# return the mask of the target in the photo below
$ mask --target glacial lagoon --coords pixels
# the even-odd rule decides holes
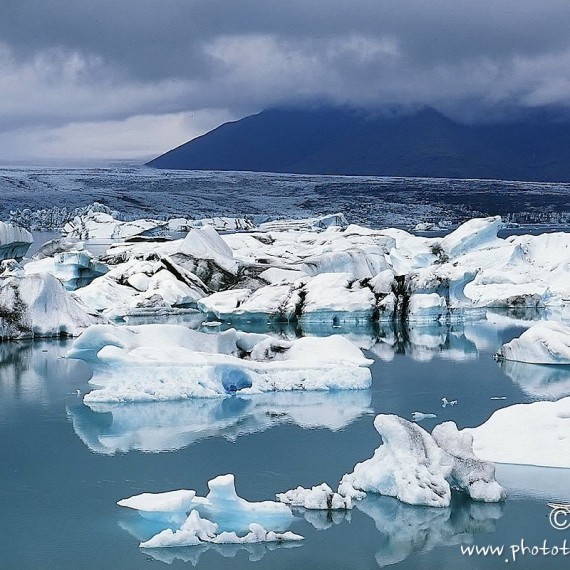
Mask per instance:
[[[238,494],[249,500],[273,499],[275,494],[300,485],[308,487],[325,481],[333,485],[359,461],[370,457],[381,441],[371,422],[377,413],[393,413],[409,419],[415,411],[437,415],[420,423],[429,430],[442,421],[454,420],[460,428],[481,424],[497,409],[514,403],[557,398],[570,394],[570,372],[562,368],[497,362],[492,357],[501,344],[522,333],[521,327],[487,321],[452,325],[416,326],[398,330],[335,330],[354,338],[357,334],[367,356],[374,359],[372,389],[334,393],[279,393],[159,403],[85,406],[81,396],[90,389],[87,364],[62,358],[71,344],[65,341],[25,341],[0,344],[0,440],[4,458],[0,472],[0,497],[3,537],[1,568],[142,568],[147,564],[174,567],[287,569],[291,568],[366,569],[392,565],[396,568],[503,568],[514,544],[561,546],[570,533],[550,527],[548,501],[570,501],[570,470],[497,465],[497,478],[510,492],[505,504],[480,504],[455,495],[451,508],[439,509],[408,506],[392,498],[369,496],[349,512],[296,511],[291,530],[306,538],[292,544],[208,545],[178,549],[142,550],[137,545],[157,531],[150,522],[115,505],[118,500],[135,494],[186,488],[205,494],[207,481],[220,474],[235,473]],[[522,568],[567,568],[568,558],[525,555],[515,562]],[[505,545],[504,556],[461,555],[460,545]],[[459,401],[454,405],[442,406],[442,398]]]

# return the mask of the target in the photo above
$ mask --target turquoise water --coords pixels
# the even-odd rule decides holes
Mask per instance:
[[[135,494],[189,488],[205,494],[207,481],[219,474],[235,473],[238,493],[248,500],[264,500],[297,485],[308,486],[326,481],[333,485],[360,460],[370,457],[380,440],[371,423],[376,413],[395,413],[410,419],[412,411],[433,412],[438,418],[421,422],[428,430],[441,421],[455,420],[460,427],[480,424],[498,407],[543,398],[556,398],[570,394],[570,373],[560,368],[498,365],[491,357],[500,344],[521,332],[514,328],[499,330],[488,324],[459,327],[418,328],[401,335],[391,351],[370,339],[368,355],[375,358],[372,390],[337,394],[273,394],[259,397],[87,408],[75,390],[88,391],[89,368],[81,362],[61,359],[69,343],[55,341],[0,344],[0,526],[1,530],[0,569],[125,569],[149,567],[248,568],[368,569],[392,565],[396,568],[504,568],[509,552],[502,556],[462,556],[459,544],[504,545],[519,544],[523,538],[526,545],[561,545],[570,531],[556,531],[549,526],[547,500],[570,500],[570,471],[516,466],[498,466],[498,478],[510,491],[505,505],[478,505],[458,496],[450,509],[413,508],[386,497],[369,497],[349,513],[301,512],[290,529],[306,537],[302,543],[287,547],[273,545],[197,547],[142,552],[137,545],[153,531],[139,516],[116,506],[116,500]],[[570,557],[525,556],[515,563],[520,568],[567,568]],[[458,405],[441,408],[441,397],[458,400]]]

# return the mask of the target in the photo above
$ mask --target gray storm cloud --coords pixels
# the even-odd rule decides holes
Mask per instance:
[[[327,0],[204,0],[113,0],[3,0],[0,25],[0,153],[15,155],[13,141],[17,140],[22,155],[44,152],[49,143],[65,155],[65,138],[82,130],[72,125],[81,125],[91,133],[89,140],[119,130],[121,124],[140,126],[133,130],[133,141],[148,127],[150,139],[163,115],[177,137],[158,136],[156,148],[144,147],[149,154],[162,150],[158,145],[176,143],[212,127],[221,118],[235,118],[273,105],[319,101],[368,107],[430,105],[465,121],[504,116],[522,108],[546,106],[570,107],[570,3],[565,0],[355,0],[349,1]],[[128,155],[128,137],[122,136],[120,145]],[[40,133],[44,149],[37,146]]]

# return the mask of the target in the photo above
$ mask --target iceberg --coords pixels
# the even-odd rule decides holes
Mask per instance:
[[[336,213],[313,218],[299,219],[280,219],[267,222],[261,223],[258,228],[263,231],[293,231],[322,230],[330,227],[335,228],[347,227],[348,223],[343,213]]]
[[[208,542],[219,544],[230,544],[291,541],[302,540],[302,537],[286,530],[294,519],[289,508],[284,504],[270,501],[256,502],[249,502],[236,495],[234,475],[229,474],[216,477],[208,482],[209,492],[206,497],[197,497],[194,491],[182,490],[156,494],[146,493],[121,500],[117,504],[137,511],[142,517],[164,521],[164,529],[148,540],[141,543],[140,548],[186,547]],[[244,529],[247,534],[238,536]],[[276,530],[266,530],[267,525]],[[171,528],[172,524],[179,528]]]
[[[213,228],[217,231],[244,231],[253,229],[255,225],[252,219],[248,218],[224,217],[216,216],[218,217],[207,218],[203,218],[195,220],[185,220],[183,227],[188,228],[200,228],[205,226],[209,226]],[[174,220],[169,220],[169,226],[173,225]]]
[[[351,509],[354,501],[361,501],[370,493],[397,498],[402,503],[432,507],[448,507],[452,499],[451,489],[460,491],[475,501],[493,503],[503,501],[506,497],[505,489],[496,482],[494,465],[478,458],[473,451],[473,439],[467,433],[459,432],[453,421],[436,426],[432,435],[417,425],[398,416],[379,414],[373,422],[384,443],[375,452],[372,458],[357,464],[351,473],[343,475],[336,493],[325,483],[307,489],[300,486],[277,495],[278,500],[292,506],[315,510],[342,510]]]
[[[40,274],[22,275],[9,273],[0,276],[0,339],[15,339],[45,337],[58,337],[77,336],[88,327],[101,321],[101,319],[92,315],[71,297],[59,280],[48,274]]]
[[[494,467],[474,455],[471,446],[471,440],[458,431],[452,421],[436,427],[432,436],[416,424],[394,415],[378,415],[373,424],[382,437],[383,443],[375,452],[372,458],[356,465],[352,473],[343,476],[339,490],[347,488],[394,497],[407,504],[446,508],[450,504],[452,487],[468,494],[472,499],[487,502],[503,501],[506,495],[504,489],[494,480]]]
[[[500,463],[520,464],[550,467],[570,468],[570,396],[556,401],[545,401],[509,406],[495,411],[488,420],[478,427],[464,429],[461,433],[469,434],[473,439],[473,449],[477,456],[489,461]]]
[[[68,354],[68,358],[79,358],[93,365],[94,373],[90,383],[101,388],[91,392],[84,397],[85,403],[104,402],[132,402],[177,400],[195,397],[221,397],[233,394],[259,394],[264,392],[302,390],[348,390],[369,388],[371,381],[370,366],[372,361],[365,358],[360,350],[349,341],[339,336],[321,338],[305,337],[290,341],[276,339],[267,335],[239,332],[233,329],[217,334],[200,333],[178,325],[148,325],[134,326],[98,325],[90,328],[74,342]]]
[[[294,489],[276,495],[277,500],[293,507],[300,507],[311,510],[346,510],[352,508],[352,496],[345,496],[333,491],[325,482],[310,489],[306,489],[300,486]]]
[[[96,278],[107,273],[108,269],[106,265],[96,260],[92,254],[85,250],[76,249],[57,253],[52,257],[46,257],[42,256],[41,259],[32,260],[24,265],[24,270],[26,274],[42,273],[48,273],[52,275],[62,282],[67,291],[72,291],[85,286],[92,282]]]
[[[11,224],[0,221],[0,261],[10,259],[14,259],[19,260],[24,257],[33,242],[33,236],[28,230]]]
[[[446,422],[436,426],[432,432],[432,436],[438,446],[450,455],[453,461],[450,477],[451,486],[464,492],[474,500],[494,503],[502,501],[506,498],[505,490],[495,479],[495,466],[491,463],[480,459],[473,453],[473,436],[468,433],[459,432],[454,422]]]
[[[559,322],[551,321],[540,321],[524,332],[521,336],[502,346],[497,355],[501,359],[526,363],[558,365],[570,365],[570,327]]]
[[[393,415],[378,415],[374,421],[374,426],[382,437],[383,443],[375,452],[372,458],[356,465],[353,472],[344,476],[341,482],[350,485],[357,490],[395,497],[404,503],[437,507],[449,506],[451,498],[451,491],[447,478],[451,475],[452,463],[449,457],[437,444],[430,434],[415,424]]]
[[[175,263],[167,256],[162,257],[154,255],[147,259],[133,258],[123,263],[116,265],[106,274],[93,280],[90,284],[75,291],[73,295],[92,309],[112,319],[123,319],[128,316],[142,316],[156,313],[169,314],[184,312],[189,308],[195,307],[197,301],[207,294],[208,288],[199,278]]]
[[[116,240],[127,239],[136,236],[148,234],[166,227],[167,223],[155,220],[145,219],[141,219],[133,221],[122,221],[115,219],[110,213],[99,211],[96,207],[66,223],[62,229],[62,233],[65,237],[89,240],[90,239],[112,239]]]
[[[537,309],[564,307],[570,298],[570,286],[567,279],[570,263],[565,256],[570,240],[567,234],[499,238],[500,217],[471,219],[443,238],[419,237],[398,229],[375,230],[353,225],[331,225],[322,219],[315,227],[288,223],[265,224],[244,233],[236,229],[221,235],[205,219],[201,226],[196,221],[184,239],[164,241],[138,238],[138,242],[115,244],[102,260],[111,267],[109,274],[80,289],[78,293],[89,306],[113,318],[148,313],[154,308],[163,311],[179,311],[196,307],[219,320],[241,322],[271,320],[301,323],[302,328],[315,323],[337,326],[351,323],[365,325],[375,322],[454,322],[483,319],[487,308]],[[111,216],[105,212],[94,212],[98,216]],[[151,270],[139,264],[155,264]]]
[[[124,507],[137,510],[141,516],[148,519],[175,523],[186,518],[186,516],[196,495],[195,490],[176,490],[174,491],[159,493],[145,493],[132,497],[118,501],[118,505]]]

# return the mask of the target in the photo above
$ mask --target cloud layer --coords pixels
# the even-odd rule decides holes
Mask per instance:
[[[164,151],[224,121],[274,105],[318,100],[366,107],[431,105],[460,119],[473,120],[504,116],[521,109],[545,106],[570,107],[570,4],[565,0],[409,0],[400,3],[394,0],[237,0],[120,0],[4,0],[0,25],[0,153],[6,159],[48,155],[52,156],[145,157]]]

